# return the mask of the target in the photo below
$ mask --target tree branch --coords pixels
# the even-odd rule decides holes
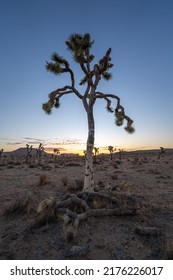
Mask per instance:
[[[75,93],[81,100],[83,97],[74,87],[70,86],[65,86],[63,87],[58,89],[50,93],[49,96],[50,100],[54,100],[61,97],[66,94],[73,93]]]
[[[124,119],[126,119],[128,123],[128,126],[131,126],[133,122],[133,120],[125,114],[125,112],[124,108],[120,103],[120,98],[118,96],[111,94],[105,94],[101,92],[96,92],[96,100],[97,98],[104,99],[108,102],[106,103],[111,105],[111,100],[108,98],[116,99],[117,103],[115,110],[115,114],[116,113],[120,112]]]

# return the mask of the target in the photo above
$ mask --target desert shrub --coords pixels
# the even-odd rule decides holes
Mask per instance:
[[[72,166],[81,166],[81,164],[76,162],[69,162],[64,165],[68,167],[69,165],[69,167]]]
[[[67,188],[68,191],[71,192],[76,192],[84,190],[83,189],[83,187],[84,183],[82,179],[76,179],[74,182],[74,183],[69,184]]]
[[[4,215],[7,216],[9,216],[15,214],[26,214],[30,212],[32,208],[32,206],[30,202],[30,200],[31,199],[27,198],[21,197],[23,198],[18,198],[14,201],[9,204],[6,207],[4,211]]]
[[[42,168],[42,170],[50,171],[52,168],[51,166],[47,165],[43,165]]]
[[[84,183],[83,179],[76,179],[75,182],[76,188],[80,190],[84,189],[83,188]]]
[[[49,183],[48,178],[46,174],[41,174],[43,175],[40,175],[38,182],[38,186],[42,186],[48,184]]]
[[[172,239],[168,238],[169,237],[165,234],[162,234],[161,237],[160,243],[161,259],[168,260],[173,260],[173,248]]]
[[[67,176],[63,176],[62,178],[61,176],[61,181],[63,185],[63,186],[67,186],[68,182],[68,177]]]
[[[66,242],[68,242],[72,241],[77,234],[77,229],[76,227],[71,220],[71,219],[66,213],[58,212],[56,216],[58,221],[62,223],[62,228],[63,238],[64,238]]]
[[[38,221],[44,223],[51,221],[55,221],[57,218],[56,219],[55,206],[56,202],[54,198],[51,197],[51,198],[43,200],[40,202],[37,208],[37,213],[39,214],[39,218]]]
[[[77,233],[77,230],[75,226],[71,223],[67,224],[63,224],[63,236],[66,242],[68,242],[72,241],[75,237]]]

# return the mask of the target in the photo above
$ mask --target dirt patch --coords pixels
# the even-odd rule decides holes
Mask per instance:
[[[99,259],[105,259],[109,260],[120,259],[173,259],[173,178],[172,174],[173,164],[173,158],[170,153],[159,159],[154,155],[147,155],[136,158],[125,157],[119,162],[115,154],[112,162],[109,156],[98,156],[97,163],[94,167],[96,189],[108,195],[122,200],[125,205],[130,200],[132,204],[134,199],[139,202],[137,214],[132,216],[108,216],[90,217],[81,223],[77,229],[70,223],[63,224],[62,217],[56,217],[51,210],[48,216],[41,217],[37,211],[40,202],[46,199],[52,199],[59,202],[69,192],[78,193],[84,174],[84,157],[71,158],[59,157],[55,162],[45,158],[38,162],[33,159],[30,163],[26,164],[24,158],[19,158],[11,160],[0,158],[0,200],[1,206],[0,213],[1,217],[0,222],[0,259],[86,259],[90,260]],[[140,228],[156,228],[158,234],[141,234],[135,229]]]

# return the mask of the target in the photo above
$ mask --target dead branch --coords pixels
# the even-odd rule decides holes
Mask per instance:
[[[77,194],[79,195],[77,196],[82,197],[89,197],[87,198],[92,197],[99,197],[104,199],[104,198],[108,200],[114,204],[115,204],[120,208],[124,207],[123,206],[123,203],[117,198],[113,196],[111,196],[101,193],[97,192],[83,191]]]

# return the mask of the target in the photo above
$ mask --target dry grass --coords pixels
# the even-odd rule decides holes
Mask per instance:
[[[162,259],[167,260],[173,260],[173,245],[172,240],[169,239],[171,238],[166,237],[168,236],[164,234],[164,235],[161,236],[161,242],[160,240],[161,244],[160,245],[161,249]]]
[[[45,185],[49,183],[48,178],[46,174],[41,174],[43,175],[40,175],[37,185],[40,186],[41,186]]]
[[[61,183],[64,185],[62,186],[67,186],[68,182],[68,176],[65,176],[61,177]]]
[[[33,207],[32,204],[30,200],[30,198],[22,197],[21,198],[17,198],[17,199],[6,206],[5,211],[4,209],[4,214],[5,216],[9,216],[15,214],[15,215],[18,214],[18,215],[21,214],[27,214],[31,211]]]
[[[55,203],[56,203],[55,199],[51,197],[51,198],[43,200],[39,203],[37,210],[37,212],[39,215],[39,221],[43,222],[47,223],[45,222],[53,221],[57,219],[56,217],[55,210]]]
[[[83,189],[84,182],[83,179],[77,179],[76,178],[75,183],[77,190],[79,190],[79,191]]]

